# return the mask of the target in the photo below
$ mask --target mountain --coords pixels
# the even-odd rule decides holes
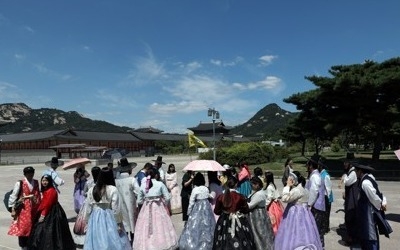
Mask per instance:
[[[277,104],[273,103],[267,105],[256,113],[252,118],[243,124],[235,127],[230,131],[231,134],[242,135],[250,137],[262,136],[264,135],[271,139],[279,139],[280,137],[277,131],[286,127],[290,120],[296,117],[298,113],[294,113],[281,109]]]
[[[133,129],[128,127],[120,127],[104,121],[94,120],[87,118],[75,111],[70,111],[66,112],[61,110],[47,108],[33,109],[23,103],[7,103],[5,104],[0,104],[0,133],[11,133],[32,132],[69,129],[72,128],[78,130],[105,132],[125,132]],[[231,130],[230,134],[242,135],[250,137],[258,137],[265,135],[271,139],[279,139],[280,137],[276,131],[287,126],[288,121],[298,114],[283,110],[276,104],[269,104],[255,114],[250,120],[243,124],[235,127]]]
[[[92,120],[83,116],[77,112],[73,111],[66,112],[61,110],[47,108],[33,109],[22,103],[8,103],[4,104],[0,104],[0,133],[10,133],[33,132],[55,130],[60,130],[72,128],[79,130],[103,132],[125,132],[132,129],[128,127],[120,127],[104,121]]]

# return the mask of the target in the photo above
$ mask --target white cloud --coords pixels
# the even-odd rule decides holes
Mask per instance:
[[[33,29],[29,26],[25,26],[23,27],[24,29],[25,30],[31,33],[35,33],[35,30]]]
[[[14,58],[15,58],[17,62],[23,62],[26,58],[26,56],[21,54],[14,54]]]
[[[162,79],[166,78],[166,71],[162,63],[158,63],[156,59],[152,53],[150,48],[147,48],[147,57],[139,57],[135,58],[133,67],[130,71],[127,77],[128,84],[133,85],[144,85],[158,83]]]
[[[0,82],[0,98],[4,104],[6,102],[10,102],[19,101],[20,99],[20,97],[19,90],[16,85],[7,82],[1,81]]]
[[[262,80],[254,83],[250,83],[248,84],[248,88],[251,90],[260,89],[264,89],[269,90],[274,93],[278,93],[282,90],[283,86],[283,83],[281,79],[277,77],[273,76],[268,76],[264,79]]]
[[[243,58],[239,56],[237,56],[234,60],[230,61],[222,61],[218,59],[212,59],[211,58],[210,63],[217,66],[227,67],[231,67],[235,66],[244,60],[243,59]]]
[[[50,77],[63,81],[66,81],[72,79],[72,75],[67,74],[63,74],[55,71],[48,68],[43,64],[33,64],[33,66],[39,73],[47,75]]]
[[[271,64],[273,60],[277,59],[278,57],[279,56],[269,55],[263,55],[265,56],[261,56],[259,59],[260,61],[260,65],[263,66],[267,66]]]

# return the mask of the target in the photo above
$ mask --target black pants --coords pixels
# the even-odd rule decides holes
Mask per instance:
[[[189,203],[190,197],[181,197],[182,209],[182,219],[183,221],[187,221],[188,219],[188,215],[187,215]]]
[[[29,237],[24,236],[20,236],[18,237],[19,245],[21,248],[29,246],[28,245],[28,241]]]

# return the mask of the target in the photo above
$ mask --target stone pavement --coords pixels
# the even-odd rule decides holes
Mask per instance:
[[[400,249],[400,222],[399,183],[395,182],[377,181],[381,190],[388,199],[388,206],[387,217],[394,231],[391,235],[390,239],[380,236],[382,250],[391,250]],[[332,230],[325,236],[326,250],[332,250],[351,249],[342,244],[340,235],[336,231],[339,225],[344,222],[344,215],[342,211],[335,212],[343,208],[343,199],[341,199],[341,191],[337,186],[338,180],[333,180],[334,184],[334,194],[335,200],[332,206],[330,226]],[[68,218],[73,219],[76,215],[73,209],[73,204],[72,195],[74,186],[73,181],[73,177],[74,170],[64,170],[60,167],[58,170],[62,178],[66,181],[65,185],[60,187],[61,194],[59,196],[59,201],[67,214]],[[0,250],[19,249],[17,237],[7,235],[8,228],[12,219],[2,203],[0,206]],[[0,179],[0,189],[1,199],[3,199],[3,195],[12,188],[16,181],[23,177],[22,170],[26,165],[11,165],[9,166],[0,166],[1,170]],[[197,156],[179,155],[173,156],[163,156],[163,161],[168,164],[174,163],[178,172],[178,182],[180,182],[183,174],[182,169],[191,160]],[[134,169],[134,173],[140,170],[146,162],[150,162],[157,157],[131,157],[129,161],[137,162],[138,166]],[[182,215],[178,214],[171,216],[178,235],[179,236],[183,228]],[[35,178],[40,179],[41,175],[46,168],[43,164],[31,164],[36,170]],[[280,178],[276,178],[276,184],[281,191],[282,189]],[[88,171],[95,164],[87,164]],[[47,156],[42,159],[43,162],[51,159]],[[73,224],[71,221],[70,225],[72,229]],[[164,170],[168,167],[164,165]]]

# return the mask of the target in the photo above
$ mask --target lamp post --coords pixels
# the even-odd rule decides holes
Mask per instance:
[[[220,118],[219,113],[215,108],[209,108],[208,111],[208,116],[211,117],[212,117],[213,127],[213,159],[215,162],[216,158],[216,148],[215,150],[216,145],[215,136],[215,120]]]
[[[2,140],[0,137],[0,166],[1,164],[1,156],[2,144]]]

